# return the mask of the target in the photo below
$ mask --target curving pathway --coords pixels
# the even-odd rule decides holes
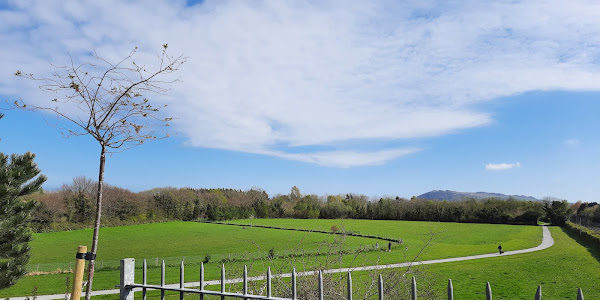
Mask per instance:
[[[543,236],[541,244],[532,248],[510,251],[505,251],[503,254],[495,253],[443,259],[414,262],[408,262],[395,264],[379,265],[359,267],[333,269],[323,270],[324,274],[360,271],[364,271],[397,268],[422,265],[461,261],[487,258],[519,254],[533,252],[549,248],[555,243],[547,226],[542,226]],[[119,288],[111,290],[102,290],[92,292],[92,296],[115,294],[120,294]],[[64,299],[66,294],[61,294],[36,296],[38,300]],[[298,272],[296,276],[306,276],[315,274],[319,271],[309,271],[305,272]],[[253,277],[248,277],[248,281],[254,281],[265,280],[267,276],[257,276]],[[234,279],[229,279],[224,282],[228,283],[240,283],[244,280],[241,277]],[[183,287],[196,287],[201,284],[198,282],[186,282]],[[276,274],[272,277],[281,277],[285,278],[293,276],[291,273]],[[220,280],[205,281],[205,285],[215,285],[220,284]],[[165,287],[179,288],[179,283],[167,285]],[[29,297],[11,297],[12,300],[24,300]],[[135,288],[134,291],[141,291],[141,288]]]

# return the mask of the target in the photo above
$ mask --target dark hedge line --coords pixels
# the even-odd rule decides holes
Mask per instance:
[[[598,233],[592,230],[580,225],[575,224],[569,221],[565,223],[564,228],[565,228],[571,232],[578,235],[579,236],[584,240],[594,245],[600,249],[600,233]]]

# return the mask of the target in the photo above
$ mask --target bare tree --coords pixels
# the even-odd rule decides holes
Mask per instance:
[[[70,184],[63,184],[60,189],[60,191],[66,194],[73,195],[83,194],[87,195],[91,197],[95,195],[97,191],[97,182],[94,180],[85,176],[75,176]]]
[[[56,70],[51,77],[39,77],[19,71],[14,72],[18,76],[40,82],[39,88],[54,95],[48,104],[32,104],[20,99],[11,104],[24,110],[49,111],[75,125],[68,127],[59,127],[66,136],[90,135],[100,144],[100,159],[96,197],[95,221],[88,272],[88,282],[86,290],[86,300],[90,300],[94,273],[94,267],[102,209],[102,199],[106,154],[123,151],[130,148],[141,145],[147,140],[168,137],[168,134],[159,134],[156,129],[160,126],[168,126],[172,118],[159,117],[159,113],[166,105],[158,107],[152,105],[146,95],[166,94],[169,90],[166,86],[179,80],[166,75],[176,72],[185,61],[183,56],[172,56],[167,53],[168,44],[164,44],[161,53],[157,55],[157,66],[147,66],[137,63],[133,60],[137,47],[123,59],[114,64],[94,53],[91,62],[76,65],[71,57],[71,64],[64,66],[54,66]]]

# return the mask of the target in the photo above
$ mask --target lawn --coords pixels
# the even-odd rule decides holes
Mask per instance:
[[[206,253],[210,255],[212,260],[221,260],[222,256],[235,258],[259,252],[263,253],[273,248],[275,252],[280,253],[289,249],[300,247],[308,251],[315,251],[324,241],[333,240],[334,236],[324,234],[233,226],[226,226],[214,224],[190,222],[169,222],[117,227],[108,227],[100,229],[97,262],[109,266],[118,266],[118,261],[123,258],[130,257],[138,259],[148,259],[154,264],[157,259],[178,262],[184,258],[188,262],[204,260]],[[92,229],[35,234],[32,244],[32,256],[29,267],[32,272],[38,269],[38,263],[43,271],[51,271],[57,268],[68,269],[68,263],[72,262],[78,245],[85,245],[91,241]],[[376,240],[354,237],[348,237],[345,242],[348,247],[357,248],[361,246],[374,244]]]
[[[491,283],[494,299],[532,299],[538,285],[542,286],[543,299],[576,299],[577,288],[582,288],[586,299],[600,299],[600,290],[596,287],[600,279],[600,250],[593,248],[582,241],[578,242],[577,237],[571,236],[558,227],[549,227],[556,243],[551,248],[535,252],[517,255],[451,263],[438,264],[425,266],[421,269],[425,278],[417,281],[419,291],[426,285],[431,285],[436,292],[437,299],[445,299],[448,278],[453,279],[454,293],[455,299],[485,299],[485,286],[487,281]],[[359,294],[362,283],[370,277],[364,272],[355,272],[353,275],[355,292]],[[176,299],[179,294],[169,293],[168,299]],[[196,299],[196,295],[190,295],[185,298]],[[148,298],[158,298],[157,294],[153,294]]]
[[[498,244],[502,244],[504,251],[530,248],[541,244],[542,232],[541,227],[533,226],[490,224],[456,223],[438,222],[397,221],[377,220],[345,220],[279,219],[253,219],[232,221],[238,224],[273,226],[285,228],[296,228],[318,230],[329,230],[333,225],[346,231],[392,238],[403,238],[403,248],[408,247],[407,256],[415,256],[429,238],[434,237],[431,243],[419,259],[424,260],[446,258],[491,253],[496,251]]]
[[[600,250],[593,248],[582,241],[576,241],[559,227],[549,227],[555,242],[552,247],[544,250],[524,254],[486,259],[430,265],[427,270],[437,281],[436,286],[438,291],[442,292],[446,289],[447,279],[452,278],[456,299],[481,299],[485,297],[485,285],[488,280],[492,287],[494,299],[532,299],[538,285],[542,286],[543,299],[576,299],[577,288],[582,288],[586,299],[600,299],[600,290],[597,285],[600,281]]]
[[[187,281],[198,281],[198,268],[193,258],[203,259],[206,253],[212,254],[212,262],[206,265],[206,280],[218,278],[221,257],[227,253],[256,253],[260,247],[263,255],[272,247],[278,256],[299,245],[308,250],[316,251],[322,241],[337,237],[323,234],[260,228],[186,222],[171,222],[165,223],[107,228],[101,230],[99,260],[114,261],[126,257],[135,257],[141,266],[141,258],[150,259],[149,265],[154,266],[156,256],[160,259],[170,257],[179,260],[185,256]],[[432,259],[494,252],[500,241],[506,251],[537,246],[541,240],[541,227],[524,226],[422,222],[354,220],[254,220],[240,221],[275,226],[329,230],[333,225],[360,233],[402,238],[405,244],[395,245],[392,252],[377,251],[363,252],[357,260],[353,255],[345,255],[340,264],[345,266],[381,263],[396,263],[412,259],[430,236],[431,232],[435,233],[433,243],[426,248],[420,259]],[[32,244],[33,254],[31,266],[69,261],[74,254],[77,245],[89,240],[92,230],[37,234]],[[65,278],[72,277],[72,273],[52,275],[26,276],[14,287],[0,291],[0,297],[30,295],[33,286],[38,286],[38,294],[50,294],[65,292]],[[115,268],[108,267],[97,272],[94,283],[95,289],[111,289],[118,283],[119,273]],[[260,272],[268,264],[273,264],[287,270],[293,264],[300,269],[308,264],[303,258],[285,259],[281,258],[271,262],[255,261],[254,272]],[[355,249],[360,246],[372,247],[376,240],[361,238],[348,238],[346,249]],[[240,262],[227,263],[229,277],[239,277]],[[175,266],[167,268],[167,282],[178,282],[178,270]],[[149,281],[158,283],[159,269],[150,269]],[[468,269],[457,268],[457,274],[470,273]],[[440,276],[445,277],[447,272],[441,271]],[[484,277],[476,277],[485,284]],[[574,252],[583,257],[585,252]],[[459,286],[462,279],[456,276]],[[573,242],[575,248],[582,247]],[[472,262],[477,264],[486,260]]]

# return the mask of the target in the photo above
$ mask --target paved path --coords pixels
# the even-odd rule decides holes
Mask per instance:
[[[394,264],[345,268],[324,270],[323,273],[335,273],[376,270],[413,266],[451,262],[470,260],[527,253],[542,250],[550,247],[555,243],[550,232],[546,226],[542,226],[543,236],[541,244],[535,247],[521,250],[507,251],[502,254],[495,253],[469,256],[443,259],[414,262],[409,262]],[[66,294],[56,294],[54,295],[47,295],[37,296],[37,300],[64,299]],[[111,290],[103,290],[91,292],[93,296],[115,294],[119,294],[119,289],[113,289]],[[305,272],[298,272],[296,276],[304,276],[316,274],[319,271],[309,271]],[[257,276],[253,277],[249,277],[247,281],[254,281],[265,280],[266,276]],[[186,282],[183,287],[198,287],[200,282]],[[229,279],[224,282],[228,283],[238,283],[242,282],[242,278]],[[205,281],[205,285],[216,285],[220,284],[220,280]],[[273,275],[273,277],[291,277],[292,273],[285,273],[283,274]],[[167,285],[165,287],[175,288],[179,288],[179,283]],[[11,297],[10,300],[25,300],[27,297]],[[141,291],[141,288],[135,288],[134,291]]]

